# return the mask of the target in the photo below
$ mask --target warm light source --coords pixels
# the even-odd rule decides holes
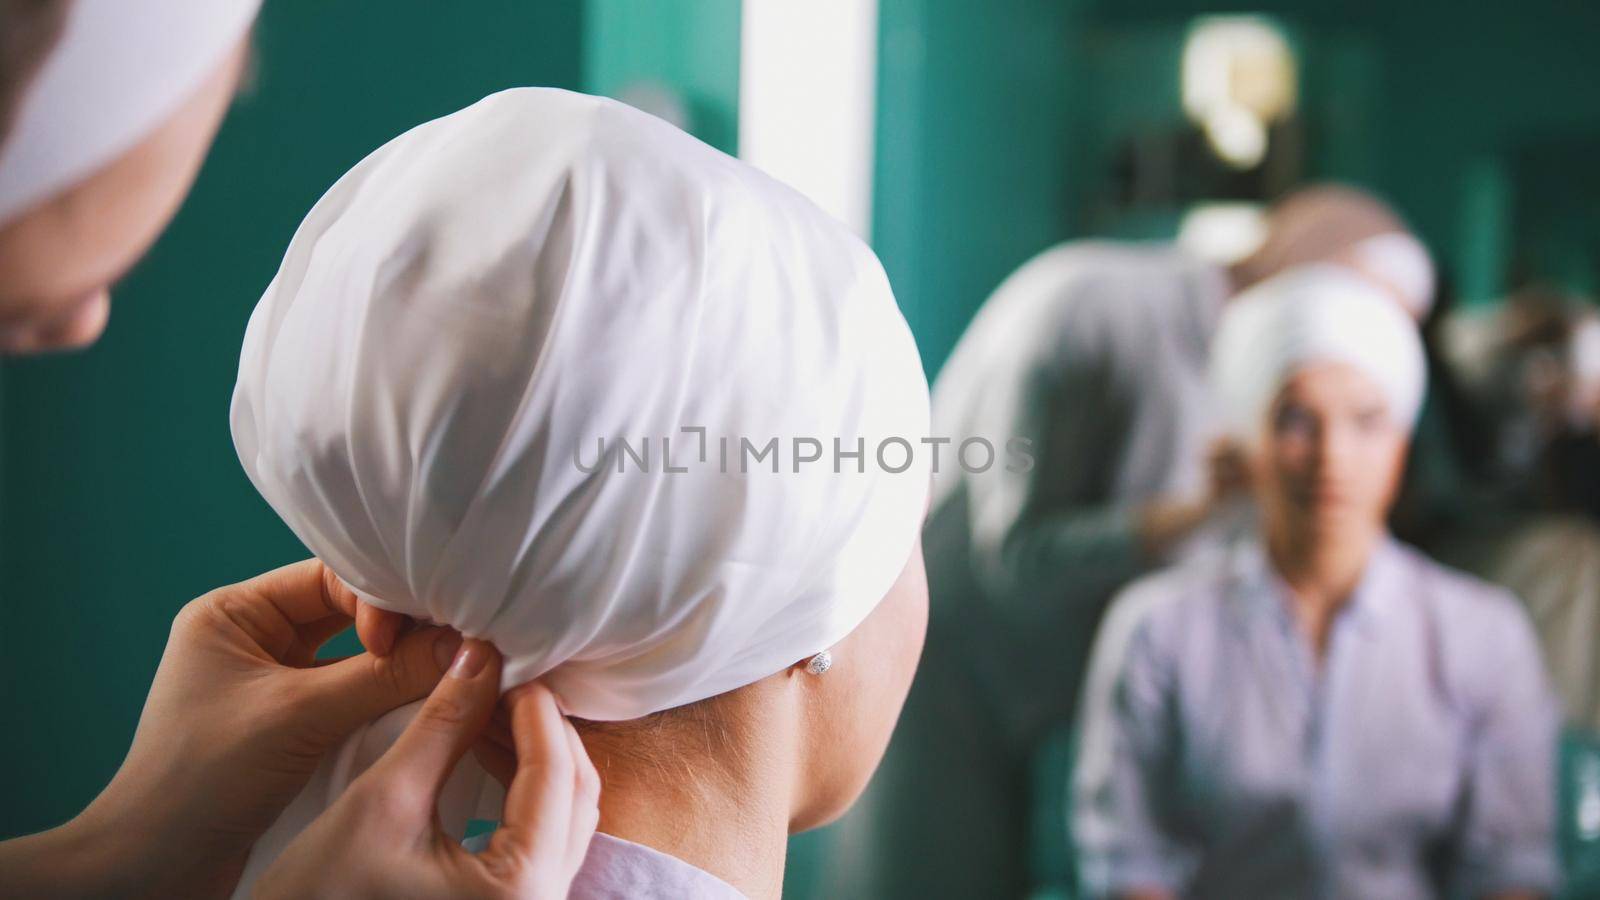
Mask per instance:
[[[1267,152],[1269,126],[1294,112],[1298,95],[1296,60],[1286,38],[1274,24],[1255,16],[1204,17],[1191,28],[1182,58],[1182,96],[1186,112],[1203,130],[1219,158],[1242,170],[1259,164]]]

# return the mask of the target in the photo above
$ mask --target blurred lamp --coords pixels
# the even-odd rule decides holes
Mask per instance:
[[[1185,112],[1200,126],[1217,155],[1228,164],[1243,170],[1260,164],[1268,149],[1268,126],[1293,114],[1298,94],[1296,62],[1288,41],[1276,26],[1254,15],[1201,18],[1191,29],[1182,56],[1182,93]]]

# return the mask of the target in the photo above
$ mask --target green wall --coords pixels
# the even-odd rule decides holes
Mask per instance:
[[[927,371],[936,372],[979,303],[1010,270],[1070,231],[1072,174],[1081,145],[1072,138],[1081,117],[1072,88],[1081,73],[1080,61],[1069,52],[1078,5],[1070,0],[1006,0],[979,4],[962,0],[880,0],[878,135],[874,174],[873,243],[919,344]]]
[[[386,2],[379,16],[362,0],[322,0],[312,3],[267,3],[258,31],[259,69],[255,88],[237,102],[189,200],[153,252],[114,294],[114,312],[106,339],[86,353],[6,363],[0,373],[0,498],[0,608],[8,635],[3,674],[9,731],[2,751],[5,801],[0,804],[0,835],[9,836],[57,823],[80,809],[117,768],[127,746],[173,614],[188,598],[306,554],[249,486],[230,446],[227,412],[244,325],[302,215],[332,181],[367,152],[406,128],[505,87],[533,84],[579,86],[582,9],[579,2],[497,0],[473,4],[471,14],[422,0]]]
[[[582,76],[583,91],[615,97],[638,83],[651,83],[672,89],[687,108],[689,131],[707,143],[732,155],[737,145],[741,8],[741,0],[586,0]]]
[[[1539,188],[1522,180],[1513,163],[1527,146],[1600,138],[1600,99],[1593,90],[1600,82],[1600,5],[1562,0],[1528,0],[1522,3],[1459,4],[1447,16],[1429,15],[1422,9],[1396,6],[1397,20],[1381,34],[1388,91],[1379,129],[1385,156],[1384,183],[1463,275],[1463,296],[1478,301],[1492,300],[1505,285],[1506,268],[1495,263],[1518,250],[1519,235],[1537,229],[1539,223],[1519,214],[1520,199]],[[1574,186],[1593,186],[1594,157],[1576,166],[1550,172]],[[1591,255],[1597,250],[1593,232],[1586,236]],[[1586,197],[1591,208],[1597,199],[1591,192]]]

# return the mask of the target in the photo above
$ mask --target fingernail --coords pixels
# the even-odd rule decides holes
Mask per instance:
[[[482,671],[487,661],[490,645],[474,639],[463,642],[456,653],[449,672],[450,677],[461,679],[470,679]]]
[[[452,630],[442,630],[435,640],[433,651],[437,666],[442,671],[446,670],[451,664],[462,642],[462,638],[460,634]]]

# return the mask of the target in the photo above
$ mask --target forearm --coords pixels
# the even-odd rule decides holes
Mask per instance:
[[[989,572],[988,592],[1003,605],[1002,613],[1019,627],[1032,628],[1039,624],[1033,612],[1050,618],[1063,596],[1102,597],[1146,569],[1136,513],[1107,505],[1060,510],[1017,522],[1005,536],[996,556],[998,568]],[[1031,610],[1028,600],[1045,601],[1045,609]]]
[[[79,898],[124,896],[127,892],[127,883],[119,878],[107,844],[93,836],[81,822],[75,820],[56,828],[0,843],[0,881],[7,896],[42,898]]]
[[[1136,516],[1136,530],[1142,559],[1149,564],[1158,564],[1209,519],[1213,507],[1207,500],[1156,500],[1141,506]]]
[[[1017,524],[1007,538],[1001,555],[1009,588],[1033,583],[1068,584],[1093,590],[1097,585],[1112,590],[1165,561],[1168,554],[1209,520],[1213,508],[1204,500],[1157,500],[1136,507],[1090,506],[1059,511]]]
[[[111,813],[98,803],[74,819],[54,829],[0,843],[0,882],[5,896],[40,898],[116,898],[170,896],[198,897],[228,897],[243,867],[244,857],[224,858],[204,848],[172,845],[157,836],[171,831],[153,824],[147,816],[122,816]]]

